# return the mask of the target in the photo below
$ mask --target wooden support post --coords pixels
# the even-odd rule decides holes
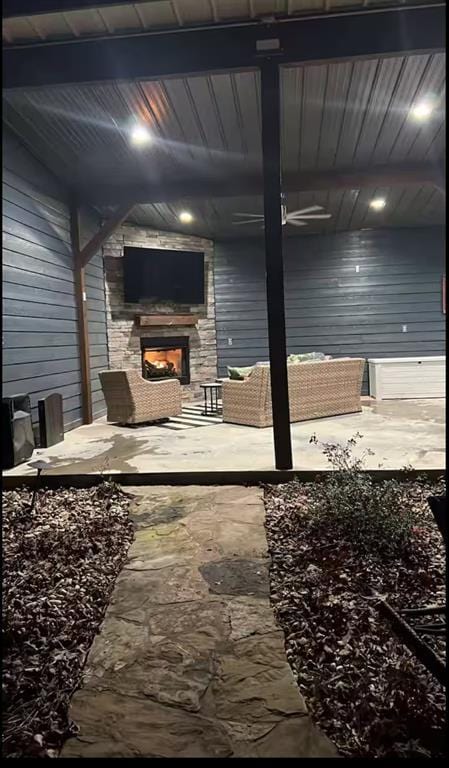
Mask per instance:
[[[91,424],[93,420],[89,344],[87,309],[87,300],[85,282],[85,269],[80,258],[80,231],[79,208],[77,204],[72,204],[70,213],[71,225],[71,236],[74,264],[75,292],[78,326],[78,338],[81,374],[82,408],[83,424]]]
[[[279,67],[276,62],[269,61],[262,63],[261,72],[262,134],[264,190],[265,258],[269,350],[275,460],[276,469],[289,470],[293,467],[290,428],[285,317],[283,256],[282,249],[280,129],[280,102]]]
[[[87,311],[87,299],[85,283],[85,268],[89,261],[100,249],[109,236],[114,232],[127,217],[134,206],[128,203],[119,207],[114,215],[104,223],[99,230],[83,248],[81,249],[79,205],[74,201],[71,206],[71,235],[74,263],[75,289],[78,323],[78,334],[81,372],[83,424],[89,424],[93,422],[90,364],[89,337]]]

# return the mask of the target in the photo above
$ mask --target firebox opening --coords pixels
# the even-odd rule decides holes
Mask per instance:
[[[181,384],[190,384],[189,355],[189,346],[188,337],[153,338],[141,338],[142,358],[142,369],[144,377],[150,380],[168,378],[178,378]]]
[[[176,376],[180,377],[182,373],[182,350],[178,348],[174,349],[160,350],[145,350],[143,358],[148,378],[167,376]]]

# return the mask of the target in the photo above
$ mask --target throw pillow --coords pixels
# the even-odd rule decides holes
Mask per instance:
[[[291,364],[297,364],[305,362],[312,361],[325,360],[327,356],[320,352],[309,352],[307,353],[292,354],[287,357],[287,362]]]
[[[234,380],[244,380],[249,374],[254,366],[249,366],[247,367],[243,367],[239,368],[235,367],[228,367],[228,371],[229,379]]]

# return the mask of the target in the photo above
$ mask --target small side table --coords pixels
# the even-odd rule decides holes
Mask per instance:
[[[204,392],[204,409],[201,415],[208,416],[218,415],[222,413],[219,403],[219,396],[221,393],[222,386],[221,382],[215,382],[211,383],[200,384]]]

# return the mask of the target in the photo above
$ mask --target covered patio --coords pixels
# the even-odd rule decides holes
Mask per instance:
[[[4,394],[29,393],[37,446],[32,458],[44,458],[56,474],[147,473],[325,469],[327,460],[309,440],[344,443],[358,432],[370,450],[367,467],[400,470],[405,464],[419,469],[444,467],[444,401],[440,392],[376,401],[368,373],[368,359],[403,358],[421,361],[444,353],[444,42],[440,6],[336,9],[328,2],[313,17],[308,9],[287,2],[285,12],[268,19],[253,3],[247,20],[242,7],[229,14],[217,6],[211,20],[197,19],[178,35],[179,19],[165,18],[160,30],[146,5],[136,17],[127,4],[97,12],[107,29],[99,38],[89,39],[91,17],[70,6],[65,15],[47,5],[31,24],[25,10],[6,20],[4,103],[7,124]],[[364,360],[361,412],[340,407],[322,418],[289,419],[288,356],[312,352],[320,357]],[[135,424],[133,429],[106,422],[106,406],[99,375],[105,369],[177,372],[183,404],[167,423]],[[204,301],[178,301],[126,295],[127,252],[204,254]],[[270,365],[269,425],[261,429],[201,416],[203,386],[226,378],[230,368]],[[38,446],[38,400],[58,391],[63,400],[65,440],[45,449]],[[53,181],[36,187],[37,161]],[[5,473],[16,477],[36,471],[24,463]]]
[[[46,462],[45,475],[70,475],[103,474],[142,475],[150,482],[165,476],[176,481],[215,476],[215,482],[230,472],[250,479],[252,472],[263,478],[273,467],[273,428],[259,430],[240,425],[226,424],[199,417],[174,419],[164,425],[143,426],[130,429],[110,424],[102,417],[90,425],[80,427],[68,433],[64,441],[48,449],[36,450],[32,460]],[[291,428],[294,469],[303,472],[329,470],[329,464],[317,445],[309,443],[313,433],[321,443],[344,443],[357,433],[363,435],[356,452],[361,453],[368,447],[374,454],[367,457],[366,468],[373,470],[400,470],[407,466],[419,470],[442,470],[445,463],[445,400],[366,402],[360,414],[344,415],[316,421],[293,424]],[[35,475],[36,468],[22,465],[4,473],[6,477]]]
[[[446,753],[443,640],[445,629],[445,318],[445,7],[428,0],[115,0],[6,0],[3,4],[3,465],[4,705],[6,757],[441,757]],[[408,641],[394,626],[410,616]],[[390,628],[381,607],[397,618]]]

